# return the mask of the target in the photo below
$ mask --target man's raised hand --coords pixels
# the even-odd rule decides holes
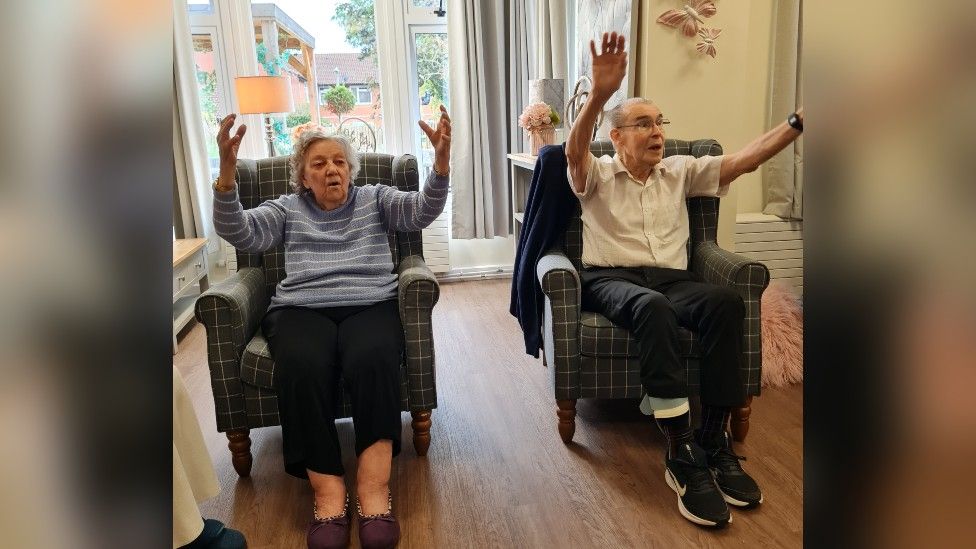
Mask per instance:
[[[614,32],[602,34],[601,53],[597,53],[594,40],[589,41],[592,57],[593,93],[597,98],[606,99],[620,88],[622,81],[626,74],[627,64],[627,54],[625,50],[625,37]]]

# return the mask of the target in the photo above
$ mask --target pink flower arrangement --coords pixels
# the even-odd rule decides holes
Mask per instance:
[[[529,131],[539,130],[553,125],[559,123],[559,116],[547,103],[539,102],[526,106],[519,118],[519,125],[523,128]]]

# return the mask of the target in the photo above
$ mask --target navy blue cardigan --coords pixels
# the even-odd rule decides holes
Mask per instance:
[[[563,145],[544,146],[540,151],[534,170],[525,208],[523,223],[516,252],[512,283],[510,313],[517,318],[523,331],[526,353],[538,358],[542,342],[541,328],[544,297],[541,286],[536,279],[536,265],[540,258],[561,241],[572,213],[577,206],[577,199],[570,188],[567,176],[567,162]]]

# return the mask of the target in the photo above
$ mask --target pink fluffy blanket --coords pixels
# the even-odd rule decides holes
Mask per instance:
[[[793,289],[788,283],[773,280],[762,295],[761,305],[762,377],[761,382],[763,387],[776,387],[801,382],[803,378],[803,314],[801,301]]]

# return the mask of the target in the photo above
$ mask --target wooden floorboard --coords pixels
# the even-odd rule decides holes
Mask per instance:
[[[524,346],[517,321],[508,314],[509,280],[444,283],[434,314],[435,345],[439,407],[432,413],[431,445],[427,458],[417,457],[412,446],[409,415],[403,414],[403,452],[394,462],[392,485],[395,511],[404,528],[400,548],[457,547],[798,547],[802,537],[802,385],[767,390],[754,400],[750,436],[736,451],[749,457],[743,466],[760,482],[766,502],[756,510],[733,510],[733,524],[720,531],[702,530],[679,516],[675,496],[664,482],[663,437],[632,400],[580,400],[574,444],[564,445],[559,438],[549,369],[522,351]],[[200,505],[204,516],[216,518],[244,532],[251,548],[304,547],[304,528],[310,517],[311,492],[306,481],[289,477],[282,468],[280,428],[251,430],[254,463],[251,478],[240,480],[232,468],[224,434],[216,432],[203,326],[194,325],[185,332],[173,361],[187,382],[222,489],[218,496]],[[347,471],[355,472],[352,421],[340,420],[339,429]]]

